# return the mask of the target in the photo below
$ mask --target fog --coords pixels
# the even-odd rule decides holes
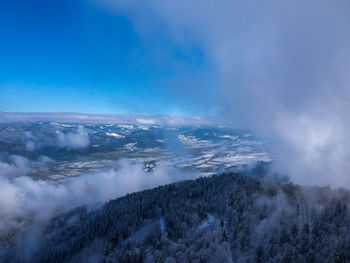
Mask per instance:
[[[237,0],[172,1],[154,0],[143,4],[138,1],[106,0],[95,3],[118,15],[127,15],[133,23],[136,31],[147,41],[152,41],[152,30],[163,29],[164,34],[184,49],[198,45],[203,49],[207,59],[217,71],[217,79],[216,88],[219,96],[210,102],[203,97],[203,103],[221,108],[221,117],[253,129],[269,140],[276,167],[279,172],[288,173],[295,182],[305,184],[330,184],[334,186],[349,185],[350,151],[347,133],[349,128],[350,92],[348,72],[350,68],[350,18],[349,14],[350,8],[348,1],[316,0],[277,1]],[[179,86],[180,96],[196,94],[200,99],[203,87],[192,83],[191,87],[182,90]]]
[[[48,219],[57,213],[75,208],[81,206],[93,206],[102,204],[107,201],[126,194],[188,178],[190,175],[160,166],[152,173],[144,172],[141,164],[132,163],[127,160],[120,160],[118,164],[121,167],[117,170],[113,169],[101,170],[93,172],[87,172],[77,177],[69,177],[56,182],[45,180],[35,180],[27,175],[35,165],[47,165],[48,159],[43,157],[39,160],[34,162],[20,156],[9,156],[10,162],[0,162],[0,205],[1,209],[0,214],[0,232],[3,234],[7,232],[24,226],[28,226]]]

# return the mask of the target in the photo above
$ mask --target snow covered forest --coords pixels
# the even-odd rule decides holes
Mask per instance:
[[[226,173],[219,175],[175,183],[131,194],[111,201],[98,209],[80,208],[55,218],[49,224],[34,227],[18,237],[17,241],[2,251],[1,262],[186,262],[350,262],[350,218],[348,210],[350,199],[350,192],[344,189],[331,189],[327,187],[307,187],[286,183],[271,182],[251,176],[241,175],[237,173]],[[25,248],[20,254],[17,247]]]

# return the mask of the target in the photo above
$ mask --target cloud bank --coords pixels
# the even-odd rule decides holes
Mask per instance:
[[[11,156],[12,163],[0,162],[0,207],[0,235],[17,228],[46,220],[58,212],[63,210],[67,211],[76,207],[87,205],[98,205],[120,196],[137,191],[150,188],[169,183],[186,178],[187,175],[181,174],[174,170],[162,167],[157,168],[153,173],[147,173],[143,171],[141,164],[133,164],[126,160],[119,161],[120,169],[101,170],[92,173],[86,173],[78,177],[73,177],[61,180],[58,183],[45,180],[34,180],[30,177],[25,175],[30,171],[31,163],[26,158],[18,156]],[[43,158],[35,164],[40,162],[44,165],[47,159]]]
[[[140,35],[149,40],[147,31],[159,28],[166,28],[165,33],[182,47],[186,48],[196,42],[202,47],[207,57],[218,71],[218,90],[220,95],[219,104],[225,117],[255,130],[270,140],[271,149],[279,171],[286,172],[298,183],[315,184],[350,185],[350,144],[348,140],[348,131],[350,127],[350,88],[349,84],[350,56],[350,6],[348,1],[318,0],[273,1],[243,0],[212,0],[176,1],[152,0],[144,4],[134,0],[104,0],[101,4],[112,12],[129,15]],[[201,88],[193,84],[191,92],[201,96]]]

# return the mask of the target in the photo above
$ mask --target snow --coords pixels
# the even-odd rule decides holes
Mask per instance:
[[[126,129],[132,129],[135,127],[133,125],[119,124],[118,127]]]
[[[239,138],[239,136],[225,135],[219,137],[221,138],[235,140]]]
[[[129,143],[124,145],[124,147],[129,149],[133,149],[134,147],[137,143],[137,142],[133,143]]]
[[[110,132],[106,132],[106,135],[111,136],[118,139],[123,138],[125,138],[125,136],[117,134],[118,133]]]
[[[178,135],[178,138],[183,141],[186,142],[193,143],[198,141],[198,139],[194,136],[187,136],[180,134],[182,135]]]
[[[65,176],[61,174],[52,174],[54,175],[50,175],[49,178],[52,180],[57,180],[65,178],[67,176]]]
[[[77,127],[75,125],[71,125],[58,123],[54,122],[50,122],[50,125],[54,126],[67,127],[67,128],[70,127]]]

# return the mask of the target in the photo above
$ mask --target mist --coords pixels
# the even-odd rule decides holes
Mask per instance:
[[[153,0],[144,5],[136,1],[107,0],[97,3],[113,13],[127,15],[133,22],[136,30],[148,41],[152,40],[151,30],[166,28],[166,35],[184,49],[200,44],[208,60],[217,68],[217,96],[209,102],[203,98],[208,107],[219,107],[222,118],[253,129],[268,140],[277,171],[288,174],[294,182],[305,184],[329,184],[333,186],[349,185],[350,151],[347,132],[349,128],[350,92],[348,72],[350,68],[350,18],[349,14],[350,6],[347,1],[316,0],[276,1],[245,1],[241,0],[199,1],[165,1]],[[181,97],[194,93],[201,97],[202,89],[201,85],[192,85],[183,90],[179,87]]]
[[[65,134],[59,131],[57,131],[58,137],[58,146],[67,148],[72,149],[86,148],[90,143],[89,136],[87,132],[83,126],[79,125],[76,132],[70,132]]]
[[[34,225],[49,219],[56,214],[82,206],[99,206],[107,201],[124,195],[130,193],[185,179],[191,176],[169,168],[159,167],[154,171],[150,173],[144,172],[141,164],[132,163],[127,160],[120,160],[118,164],[119,170],[112,169],[100,170],[93,172],[87,172],[77,177],[70,177],[56,182],[45,180],[35,180],[26,175],[30,172],[33,165],[37,165],[41,163],[43,166],[47,162],[47,158],[42,158],[34,163],[23,157],[19,156],[10,156],[12,163],[0,162],[0,204],[1,208],[0,215],[0,230],[1,234],[17,229]]]

